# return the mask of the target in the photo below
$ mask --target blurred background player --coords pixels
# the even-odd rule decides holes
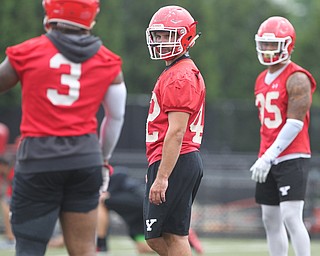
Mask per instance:
[[[13,162],[12,160],[5,157],[0,157],[0,197],[2,212],[2,217],[4,228],[4,236],[5,240],[0,243],[0,249],[13,248],[15,243],[15,239],[12,231],[9,217],[10,215],[10,205],[12,193],[12,182],[14,173]]]
[[[101,197],[98,209],[97,243],[97,251],[108,251],[108,239],[107,241],[109,222],[109,211],[115,211],[123,220],[127,226],[128,234],[134,242],[136,247],[136,251],[140,254],[156,253],[147,245],[144,237],[143,218],[143,202],[145,190],[145,184],[144,180],[133,177],[128,174],[131,171],[125,167],[117,166],[114,168],[114,172],[110,177],[110,181],[108,191],[108,196],[105,198]],[[203,248],[199,239],[195,231],[191,229],[189,231],[189,243],[199,255],[203,253]]]
[[[109,211],[114,211],[121,217],[127,226],[128,234],[133,241],[135,245],[137,253],[141,254],[154,253],[154,252],[147,244],[144,239],[143,222],[143,203],[145,184],[141,180],[131,177],[127,174],[130,170],[128,168],[120,167],[114,167],[115,172],[110,175],[110,181],[108,189],[108,194],[101,196],[98,208],[97,240],[97,251],[101,252],[108,251],[108,247],[107,238],[109,226]]]
[[[0,157],[4,155],[6,151],[6,147],[9,139],[9,131],[8,127],[4,123],[0,123]]]
[[[9,152],[8,146],[9,134],[9,129],[6,124],[0,123],[0,200],[2,212],[2,217],[4,228],[4,236],[5,240],[0,243],[0,249],[10,248],[14,246],[15,240],[11,227],[9,218],[10,208],[10,204],[12,192],[12,182],[14,171],[13,166],[13,162],[14,164],[13,158]]]
[[[166,68],[159,77],[152,92],[149,111],[146,126],[146,152],[148,164],[146,191],[144,205],[144,230],[146,240],[150,247],[160,255],[181,255],[186,256],[191,255],[191,249],[188,240],[192,205],[198,190],[203,174],[203,165],[199,150],[201,144],[204,126],[205,100],[205,84],[201,74],[189,55],[189,49],[194,46],[196,40],[199,36],[196,31],[196,22],[187,10],[178,6],[166,6],[159,9],[152,17],[146,32],[147,44],[151,59],[165,61]]]
[[[20,81],[22,92],[21,142],[17,152],[11,207],[12,214],[11,219],[12,228],[16,241],[16,256],[43,256],[47,245],[59,217],[69,255],[80,255],[92,256],[96,254],[95,238],[99,190],[106,191],[108,179],[107,165],[120,135],[124,117],[126,94],[126,89],[122,73],[122,63],[121,58],[106,48],[98,37],[92,35],[91,31],[100,8],[99,0],[42,0],[45,13],[44,25],[47,33],[6,49],[6,59],[0,65],[0,93],[9,90]],[[105,110],[105,117],[100,128],[100,143],[97,134],[97,124],[96,115],[102,103]]]
[[[255,88],[256,105],[259,110],[259,116],[261,123],[260,133],[261,139],[259,157],[251,168],[252,179],[256,181],[256,202],[260,204],[262,209],[262,218],[266,232],[270,255],[275,256],[288,256],[288,233],[296,256],[310,256],[310,238],[303,221],[303,215],[304,201],[311,154],[308,130],[310,121],[310,108],[312,100],[312,95],[316,87],[316,82],[310,73],[290,60],[294,48],[296,37],[294,28],[288,20],[282,17],[275,16],[269,18],[261,24],[255,37],[258,58],[261,64],[269,67],[257,77]]]

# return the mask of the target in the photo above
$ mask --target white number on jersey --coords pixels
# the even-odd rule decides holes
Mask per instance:
[[[267,92],[266,97],[261,93],[257,94],[256,99],[256,106],[260,105],[259,109],[260,113],[260,118],[261,124],[265,124],[267,128],[272,129],[278,128],[281,124],[282,123],[282,119],[281,112],[277,105],[273,104],[272,105],[272,100],[275,100],[279,98],[279,92],[275,91],[271,91],[273,92]],[[265,110],[269,113],[275,114],[273,119],[267,118],[264,117],[264,113]]]
[[[47,95],[48,99],[52,102],[53,105],[58,105],[69,106],[73,104],[79,98],[80,84],[79,79],[81,75],[81,64],[74,63],[65,58],[62,54],[58,53],[50,59],[50,68],[58,69],[62,65],[70,65],[70,74],[62,74],[60,78],[61,85],[67,85],[69,88],[69,94],[65,95],[66,94],[59,94],[58,90],[54,89],[47,89]]]
[[[151,122],[156,119],[156,118],[160,113],[160,107],[157,100],[156,94],[153,92],[152,91],[152,95],[150,103],[151,104],[153,100],[154,105],[152,114],[150,112],[147,119],[146,130],[146,142],[154,142],[158,140],[158,137],[159,133],[160,132],[156,131],[151,134],[149,134],[148,127],[149,122]]]
[[[201,144],[203,131],[204,126],[200,123],[202,123],[203,111],[203,106],[202,106],[199,111],[195,119],[190,125],[190,131],[195,133],[195,136],[193,136],[192,141],[192,142],[196,143]]]
[[[151,122],[155,120],[160,113],[161,112],[159,104],[155,93],[153,91],[150,103],[154,102],[153,111],[153,112],[148,115],[146,126],[146,142],[156,142],[158,139],[159,135],[159,131],[155,131],[151,134],[149,134],[148,127],[149,122]],[[202,120],[203,112],[203,106],[202,106],[197,115],[194,121],[191,123],[189,128],[191,132],[194,132],[195,134],[191,140],[195,143],[201,144],[202,137],[203,131],[204,126],[201,124]]]

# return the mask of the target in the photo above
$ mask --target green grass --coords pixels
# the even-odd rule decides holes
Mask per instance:
[[[231,239],[209,238],[202,238],[201,241],[203,245],[205,252],[204,256],[268,256],[266,241],[262,239]],[[133,242],[127,237],[117,236],[112,236],[109,243],[110,248],[110,252],[107,256],[132,256],[136,255]],[[46,256],[67,256],[66,250],[64,249],[48,249]],[[312,240],[312,255],[318,255],[320,248],[320,240]],[[0,250],[0,256],[7,256],[14,255],[14,250]],[[295,256],[291,248],[290,248],[289,256]]]

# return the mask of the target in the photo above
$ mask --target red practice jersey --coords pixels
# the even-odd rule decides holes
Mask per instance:
[[[22,106],[21,137],[59,136],[76,136],[97,132],[97,125],[96,114],[107,90],[109,86],[121,70],[121,58],[110,51],[106,47],[102,46],[94,56],[82,63],[74,63],[67,59],[60,53],[46,36],[41,36],[28,40],[16,46],[8,47],[6,53],[11,64],[17,73],[20,79],[22,90]]]
[[[285,123],[287,119],[288,96],[286,86],[288,78],[295,72],[303,72],[309,77],[311,84],[311,91],[314,92],[316,87],[316,82],[310,73],[295,63],[291,62],[273,82],[268,86],[265,82],[265,78],[268,70],[263,71],[257,78],[255,86],[255,103],[259,110],[259,118],[261,122],[260,134],[261,138],[260,146],[259,157],[263,155],[268,148],[272,145]],[[311,154],[309,135],[308,133],[310,118],[309,110],[304,121],[304,125],[302,130],[293,141],[279,156],[279,157],[294,153]]]
[[[162,73],[159,78],[152,93],[150,104],[149,112],[146,125],[146,154],[148,159],[149,165],[161,159],[162,155],[162,149],[164,140],[168,126],[168,112],[185,112],[190,114],[187,129],[183,140],[180,154],[183,154],[199,150],[202,138],[204,126],[205,98],[205,85],[201,74],[191,59],[186,58],[179,61]]]

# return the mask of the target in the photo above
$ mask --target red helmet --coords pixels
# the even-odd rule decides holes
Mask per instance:
[[[194,45],[195,41],[199,36],[196,32],[196,26],[197,22],[193,18],[189,12],[183,8],[178,6],[167,6],[159,9],[153,16],[146,31],[146,38],[148,47],[150,54],[151,59],[156,59],[171,60],[176,56],[184,52],[188,51],[188,49]],[[160,31],[169,32],[169,41],[165,42],[156,42],[155,33]]]
[[[284,61],[289,60],[295,45],[296,36],[294,28],[290,22],[286,19],[278,16],[274,16],[269,18],[261,24],[255,37],[257,54],[258,54],[258,58],[261,64],[266,65],[273,65]]]
[[[44,25],[47,27],[49,23],[54,22],[59,22],[71,25],[88,30],[90,30],[94,25],[96,16],[99,12],[99,8],[100,0],[43,0],[42,4],[46,14]]]

